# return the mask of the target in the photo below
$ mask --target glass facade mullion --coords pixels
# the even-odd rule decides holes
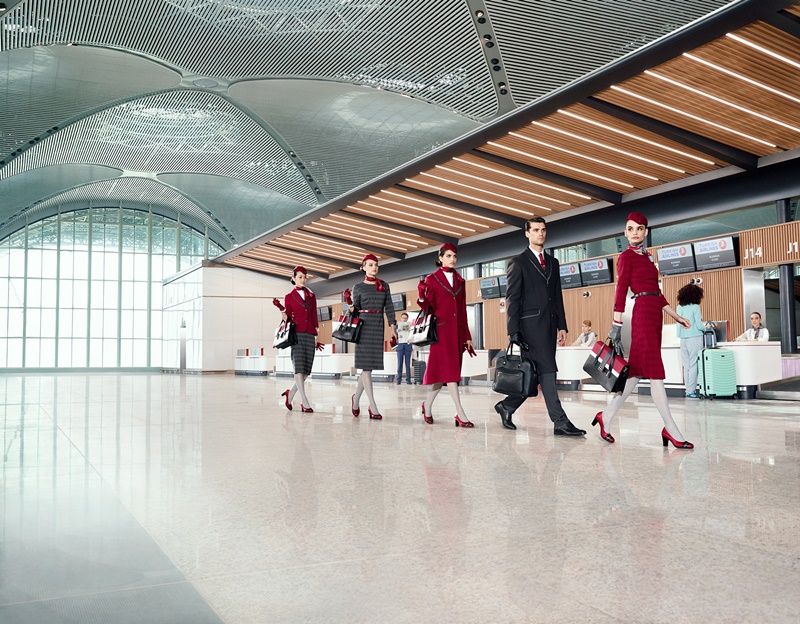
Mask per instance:
[[[88,308],[86,322],[86,335],[85,339],[86,353],[86,367],[90,367],[91,343],[91,303],[92,299],[93,267],[92,259],[93,253],[93,210],[90,203],[88,211],[88,225],[87,248],[87,306]]]
[[[152,301],[152,272],[153,238],[153,222],[152,206],[149,206],[147,224],[148,222],[148,254],[147,277],[148,286],[147,293],[147,332],[146,365],[151,367],[152,314],[153,316]]]
[[[56,295],[55,333],[54,354],[54,362],[57,367],[59,359],[60,325],[60,316],[59,312],[60,306],[61,274],[61,247],[62,231],[61,208],[59,205],[57,213],[58,216],[57,221],[56,259]]]
[[[122,295],[123,283],[122,279],[123,265],[123,251],[124,247],[123,234],[123,211],[121,203],[118,209],[118,248],[117,303],[117,338],[116,336],[117,349],[116,366],[121,367],[122,351]]]
[[[22,330],[22,361],[24,367],[27,363],[27,321],[28,315],[27,311],[28,293],[28,265],[29,243],[29,225],[26,218],[24,237],[24,262],[23,277],[24,283],[23,290],[22,313],[23,317]]]

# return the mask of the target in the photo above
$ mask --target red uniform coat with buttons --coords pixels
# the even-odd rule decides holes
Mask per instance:
[[[629,376],[651,379],[665,379],[665,372],[661,355],[663,316],[663,309],[669,303],[660,292],[658,281],[659,274],[651,256],[628,249],[618,256],[617,265],[618,282],[616,287],[614,311],[625,312],[626,298],[629,287],[633,295],[644,292],[656,292],[660,295],[645,295],[635,299],[631,323],[631,342],[628,359],[630,367]]]
[[[437,318],[438,342],[430,346],[430,352],[422,384],[460,382],[462,358],[467,340],[472,340],[467,321],[465,281],[457,272],[453,271],[454,282],[452,288],[442,268],[425,278],[425,302],[434,312]]]
[[[305,287],[305,300],[296,288],[285,296],[284,301],[285,312],[290,320],[294,322],[298,333],[307,333],[313,335],[317,335],[318,322],[316,300],[314,293]]]

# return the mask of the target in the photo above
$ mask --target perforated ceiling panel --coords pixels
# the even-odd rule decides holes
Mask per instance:
[[[514,100],[519,105],[529,102],[602,67],[725,6],[737,3],[730,0],[584,0],[577,2],[514,0],[484,0],[495,32]]]
[[[313,81],[276,81],[249,81],[236,84],[230,88],[230,94],[268,122],[294,149],[327,197],[336,197],[459,136],[477,128],[478,124],[446,110],[392,93],[351,85]]]
[[[421,3],[404,0],[262,0],[133,0],[87,3],[83,0],[27,0],[10,12],[6,19],[21,20],[27,27],[13,31],[3,30],[0,35],[2,49],[69,41],[137,51],[200,76],[230,79],[251,76],[314,77],[367,84],[407,94],[477,118],[492,116],[498,107],[491,77],[476,37],[469,10],[464,0],[427,0]]]
[[[180,82],[179,74],[152,61],[118,51],[87,47],[63,46],[51,46],[10,50],[0,53],[0,68],[6,68],[5,80],[0,80],[0,108],[3,118],[0,136],[0,166],[16,150],[34,143],[40,136],[52,133],[54,127],[62,127],[67,120],[84,115],[88,111],[139,95],[143,92],[158,91],[175,86]]]
[[[111,165],[129,171],[189,171],[237,177],[272,189],[309,204],[317,202],[315,195],[282,148],[248,116],[215,94],[184,91],[166,93],[122,104],[80,121],[42,141],[0,170],[0,177],[6,177],[34,168],[63,163],[91,162]]]

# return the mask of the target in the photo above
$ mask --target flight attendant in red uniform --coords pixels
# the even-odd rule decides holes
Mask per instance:
[[[436,315],[437,321],[438,342],[430,346],[430,352],[422,384],[431,386],[428,395],[422,406],[423,417],[426,423],[433,424],[432,404],[445,383],[456,406],[455,425],[472,429],[474,425],[468,419],[462,407],[458,390],[458,384],[461,379],[462,356],[465,350],[473,357],[475,354],[467,321],[466,304],[465,281],[454,268],[457,260],[457,251],[455,246],[446,242],[440,249],[436,263],[439,269],[425,278],[418,286],[420,304],[423,309],[430,310]]]
[[[315,349],[321,349],[322,345],[316,341],[318,330],[318,323],[316,299],[315,294],[306,287],[307,277],[307,270],[301,266],[296,266],[293,271],[292,281],[294,288],[284,297],[284,305],[283,318],[294,322],[298,339],[298,344],[291,346],[291,355],[294,371],[295,384],[281,395],[285,397],[285,405],[288,410],[292,410],[292,401],[296,392],[300,393],[302,412],[311,413],[313,410],[305,392],[305,380],[311,373],[314,361]]]
[[[661,355],[663,312],[688,329],[691,323],[673,310],[661,292],[658,283],[659,273],[652,257],[645,247],[644,242],[648,232],[648,222],[645,216],[637,212],[628,215],[624,233],[630,245],[617,259],[617,279],[612,329],[607,337],[614,343],[621,342],[622,315],[625,310],[627,294],[629,287],[635,300],[631,323],[631,344],[628,362],[630,366],[629,377],[622,393],[616,395],[605,410],[597,414],[592,424],[600,424],[600,436],[609,443],[615,442],[613,436],[608,432],[612,419],[635,387],[642,378],[650,379],[651,395],[664,423],[661,434],[664,447],[671,441],[676,448],[692,449],[694,444],[685,441],[669,410],[664,383],[665,372]]]

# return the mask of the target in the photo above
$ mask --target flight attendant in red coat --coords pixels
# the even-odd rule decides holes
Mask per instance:
[[[283,318],[294,322],[299,343],[291,346],[291,355],[294,371],[295,384],[281,394],[285,397],[285,405],[288,410],[292,410],[292,403],[295,393],[299,392],[301,400],[301,411],[308,413],[314,412],[305,392],[305,380],[311,373],[314,361],[315,349],[321,349],[322,345],[316,341],[318,330],[318,323],[316,299],[315,294],[306,287],[307,277],[307,270],[301,266],[296,266],[293,271],[292,282],[295,286],[284,298]]]
[[[688,329],[690,321],[678,315],[671,307],[661,292],[658,283],[659,273],[652,256],[645,248],[644,242],[648,232],[648,222],[645,216],[637,212],[633,212],[628,215],[624,233],[630,245],[617,259],[617,281],[612,329],[607,338],[618,344],[621,340],[622,316],[625,310],[627,293],[630,288],[635,302],[631,323],[631,344],[628,361],[630,366],[629,377],[622,393],[615,396],[604,411],[597,414],[592,424],[600,424],[600,436],[609,443],[615,442],[613,436],[608,432],[612,419],[641,379],[650,379],[651,395],[664,423],[661,435],[664,447],[671,441],[675,447],[689,449],[694,448],[690,442],[685,441],[669,410],[664,383],[665,373],[661,353],[663,312]]]
[[[465,350],[473,357],[475,354],[467,321],[466,304],[465,281],[454,268],[457,260],[457,250],[455,246],[446,242],[440,249],[435,264],[440,268],[425,278],[419,285],[420,304],[423,309],[432,311],[436,315],[437,321],[438,342],[430,346],[430,352],[422,384],[432,386],[422,407],[423,417],[426,423],[433,424],[432,405],[441,388],[446,384],[458,411],[454,418],[456,426],[471,428],[475,425],[468,420],[462,406],[458,390],[458,384],[461,379],[462,356]]]

